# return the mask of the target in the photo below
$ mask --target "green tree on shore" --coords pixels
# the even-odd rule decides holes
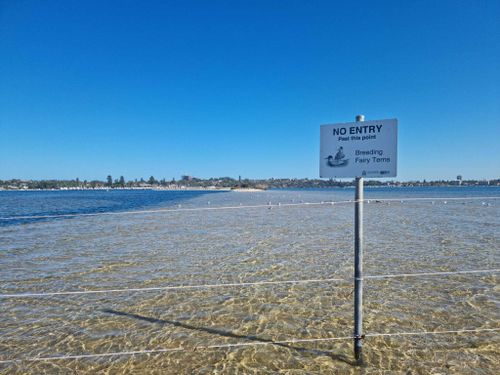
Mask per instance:
[[[111,187],[113,184],[112,176],[110,175],[107,176],[107,181],[106,185],[109,187]]]

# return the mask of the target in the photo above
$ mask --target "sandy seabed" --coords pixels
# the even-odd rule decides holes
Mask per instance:
[[[360,368],[353,365],[351,340],[276,344],[269,342],[351,336],[353,324],[352,274],[353,270],[353,206],[345,205],[266,207],[235,210],[85,217],[42,221],[0,227],[0,276],[2,293],[129,288],[332,278],[344,279],[348,282],[323,282],[304,284],[277,284],[195,289],[2,299],[0,306],[0,360],[146,350],[162,348],[184,348],[176,352],[0,364],[1,374],[129,373],[134,374],[432,374],[500,374],[500,332],[418,336],[367,337],[364,342],[365,366]],[[500,201],[475,201],[430,202],[426,201],[365,204],[365,275],[490,269],[500,268]],[[499,287],[496,273],[365,280],[364,332],[383,333],[499,328]],[[226,205],[344,200],[350,193],[283,191],[268,191],[252,194],[223,193],[195,198],[182,204],[184,208]],[[237,348],[195,349],[200,346],[249,343]]]

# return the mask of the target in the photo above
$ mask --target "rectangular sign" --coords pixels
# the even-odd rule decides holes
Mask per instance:
[[[322,125],[320,129],[320,178],[344,178],[365,177],[369,178],[382,177],[395,177],[397,173],[397,119],[389,119],[385,120],[367,121],[358,122]]]

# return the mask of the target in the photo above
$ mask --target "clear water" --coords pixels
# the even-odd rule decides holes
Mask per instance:
[[[258,208],[233,210],[94,216],[36,220],[0,220],[0,290],[1,294],[224,283],[337,277],[351,279],[353,270],[353,206],[349,205]],[[0,299],[0,360],[41,356],[102,353],[149,349],[204,346],[233,343],[346,336],[352,335],[352,283],[280,285],[9,299]],[[217,373],[285,373],[289,374],[358,373],[419,373],[499,374],[499,332],[472,334],[367,338],[364,344],[366,365],[362,370],[352,366],[352,342],[342,341],[251,346],[226,350],[205,350],[103,358],[0,364],[0,373],[160,373],[164,374]],[[365,205],[365,271],[366,275],[500,268],[500,199],[479,200],[372,203]],[[493,328],[499,328],[499,288],[497,274],[467,274],[451,276],[366,280],[364,329],[366,333]],[[353,199],[353,189],[324,190],[278,190],[255,193],[221,192],[102,191],[58,192],[0,192],[0,217],[140,210],[173,207],[208,207]],[[366,189],[366,198],[500,196],[500,188],[392,188]]]

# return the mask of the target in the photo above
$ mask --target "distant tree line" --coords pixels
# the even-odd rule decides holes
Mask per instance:
[[[24,180],[18,179],[0,180],[0,189],[92,189],[113,188],[149,188],[153,187],[168,188],[190,187],[203,188],[213,187],[218,188],[258,188],[262,189],[277,188],[315,188],[348,187],[353,186],[353,180],[343,181],[331,179],[285,178],[255,179],[247,179],[224,177],[204,179],[188,176],[183,176],[177,182],[175,178],[168,180],[164,178],[158,180],[152,175],[146,180],[142,178],[127,181],[123,176],[113,179],[112,175],[108,175],[104,181],[96,180],[81,180],[77,178],[70,180]],[[458,180],[414,181],[399,182],[395,181],[365,180],[365,186],[455,186],[459,185],[466,186],[484,186],[489,185],[500,186],[500,179],[486,180],[470,180],[456,179]]]

